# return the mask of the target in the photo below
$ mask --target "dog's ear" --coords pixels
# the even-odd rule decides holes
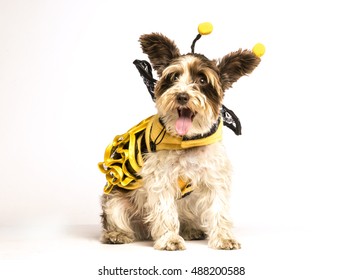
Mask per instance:
[[[153,67],[157,72],[158,76],[160,77],[164,69],[170,64],[171,60],[180,56],[180,52],[178,48],[172,40],[163,35],[159,33],[153,33],[147,34],[141,36],[139,40],[142,48],[143,52],[148,55],[150,62],[152,63]]]
[[[258,65],[261,61],[259,57],[252,52],[248,50],[243,50],[239,49],[238,51],[230,53],[225,56],[219,60],[218,66],[220,73],[222,86],[225,91],[228,88],[241,77],[245,75],[250,74]]]

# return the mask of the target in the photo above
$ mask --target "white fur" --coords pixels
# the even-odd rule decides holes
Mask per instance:
[[[183,227],[181,234],[185,232],[185,240],[200,237],[203,232],[209,239],[209,246],[218,249],[239,249],[239,244],[235,241],[231,231],[232,224],[228,212],[228,201],[230,189],[230,180],[231,167],[226,155],[224,147],[220,142],[207,146],[185,150],[163,151],[147,154],[141,173],[143,178],[142,187],[138,190],[129,192],[125,195],[110,195],[110,199],[104,204],[104,209],[110,218],[107,222],[113,225],[112,231],[126,233],[132,239],[133,225],[129,226],[130,219],[128,217],[138,216],[142,219],[155,243],[155,249],[176,250],[185,248],[184,239],[179,236],[181,223]],[[177,183],[179,177],[187,178],[195,189],[190,195],[180,199],[180,190]],[[142,236],[141,232],[136,232],[137,237]],[[116,242],[112,243],[127,243],[125,242]]]

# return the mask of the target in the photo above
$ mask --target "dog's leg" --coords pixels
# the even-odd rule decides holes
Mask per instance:
[[[150,225],[150,229],[151,235],[154,241],[155,241],[154,248],[160,250],[167,250],[171,251],[178,250],[185,250],[185,243],[183,238],[179,234],[180,224],[178,219],[178,215],[177,208],[175,202],[175,198],[168,193],[164,192],[155,194],[151,192],[148,196],[148,215],[146,219],[147,223]]]
[[[209,237],[209,247],[216,249],[222,249],[229,250],[240,249],[241,247],[240,243],[237,242],[232,232],[232,223],[229,218],[221,213],[213,213],[209,216],[213,219],[210,224]]]
[[[131,220],[130,222],[132,206],[129,200],[125,195],[125,193],[119,191],[115,191],[114,193],[109,195],[105,194],[102,197],[102,203],[103,215],[102,213],[103,232],[101,238],[101,243],[106,243],[121,244],[133,242],[135,240],[135,236],[133,231],[131,227]]]
[[[183,238],[179,235],[180,225],[176,203],[176,199],[179,189],[177,181],[178,179],[178,174],[172,171],[173,165],[166,159],[169,152],[161,151],[159,152],[146,155],[145,162],[141,172],[143,180],[143,188],[147,197],[144,207],[145,217],[145,223],[149,226],[151,237],[155,241],[154,248],[160,250],[168,250],[172,251],[185,249],[185,243]]]
[[[203,216],[203,220],[207,222],[207,232],[209,239],[209,247],[216,249],[223,249],[227,250],[240,249],[240,244],[236,241],[234,236],[232,232],[232,223],[228,213],[229,213],[228,204],[228,187],[221,187],[217,185],[215,188],[208,190],[213,193],[208,197],[213,197],[213,199],[208,201],[208,208],[204,211]]]
[[[232,232],[232,227],[233,227],[229,213],[229,200],[231,180],[231,165],[225,155],[225,151],[221,149],[221,146],[216,146],[217,151],[212,153],[216,155],[216,161],[208,161],[206,172],[202,172],[199,178],[199,188],[194,191],[195,196],[190,195],[189,207],[192,207],[192,213],[196,213],[200,219],[200,223],[204,229],[209,241],[208,243],[209,247],[216,249],[224,249],[229,250],[236,249],[240,249],[240,245],[236,240]]]

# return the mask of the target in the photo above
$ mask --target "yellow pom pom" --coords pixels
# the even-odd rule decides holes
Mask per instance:
[[[260,57],[264,55],[265,51],[265,47],[262,43],[258,43],[253,47],[252,52],[258,57]]]
[[[211,33],[213,30],[213,25],[209,22],[205,22],[198,25],[198,30],[199,34],[203,35],[207,35]]]

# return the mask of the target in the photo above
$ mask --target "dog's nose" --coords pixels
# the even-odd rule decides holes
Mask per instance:
[[[184,93],[179,93],[177,96],[177,101],[180,105],[184,105],[187,104],[188,100],[189,102],[189,96],[188,94],[183,92]]]

